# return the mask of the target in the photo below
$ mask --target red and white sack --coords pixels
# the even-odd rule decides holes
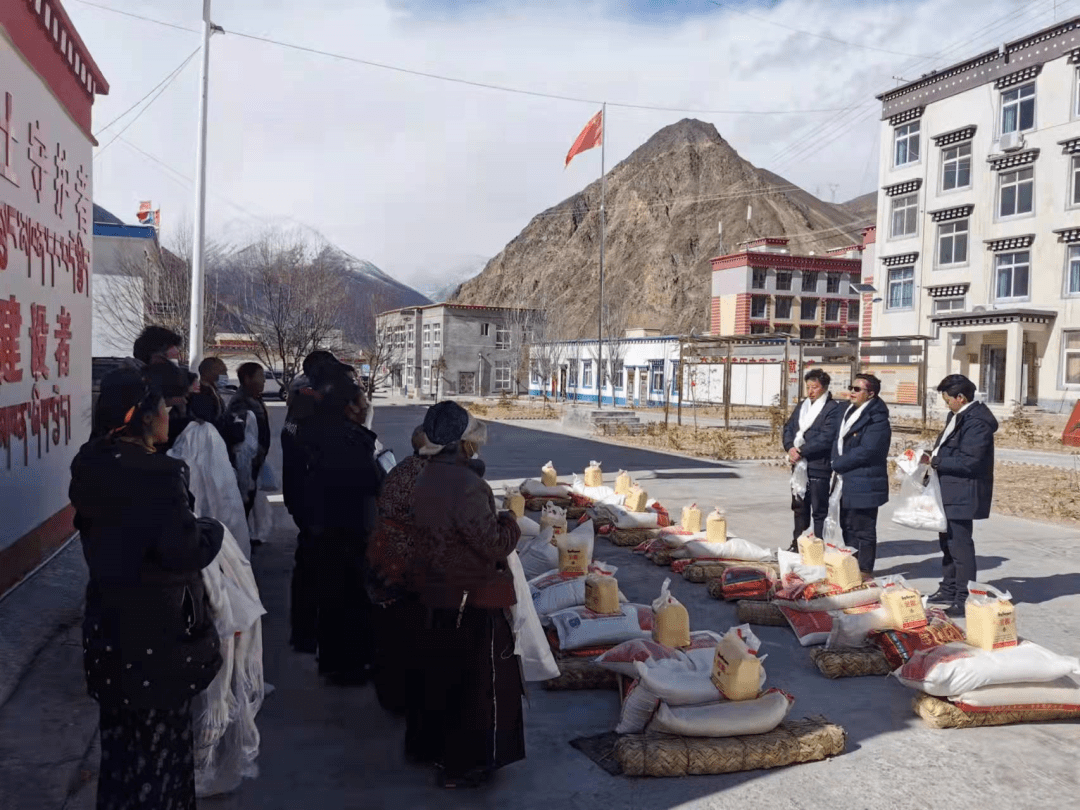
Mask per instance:
[[[599,486],[593,487],[587,486],[581,476],[574,473],[571,488],[572,492],[590,499],[596,504],[603,504],[621,506],[625,503],[625,494],[616,494],[613,488],[606,486]]]
[[[1021,683],[983,687],[954,696],[951,701],[965,711],[976,712],[983,710],[1003,711],[1015,707],[1024,709],[1035,708],[1059,711],[1073,711],[1080,714],[1080,685],[1069,676],[1054,681],[1042,683]]]
[[[585,604],[586,575],[562,573],[555,569],[529,581],[528,584],[531,600],[538,615],[543,620],[551,614],[565,609]],[[613,577],[619,568],[600,562],[593,562],[589,567],[589,573]],[[626,596],[619,592],[619,602],[627,602]]]
[[[719,635],[711,631],[696,631],[691,634],[691,645],[684,650],[671,648],[649,639],[637,639],[625,642],[615,647],[598,657],[595,662],[602,667],[631,678],[638,677],[634,665],[637,661],[649,667],[662,660],[676,660],[684,662],[689,668],[695,665],[688,654],[692,650],[706,649],[710,655],[720,639]]]
[[[756,700],[733,701],[721,701],[703,706],[673,707],[661,701],[655,716],[648,725],[648,731],[692,737],[723,737],[764,734],[776,728],[790,712],[794,701],[793,697],[777,689],[771,689]]]
[[[551,614],[549,618],[557,633],[560,650],[567,651],[610,644],[615,645],[635,638],[651,638],[653,627],[653,613],[651,607],[625,603],[620,614],[609,615],[597,614],[584,607],[574,607]]]
[[[806,611],[793,609],[789,607],[781,606],[780,609],[797,637],[801,646],[811,646],[826,643],[832,630],[833,622],[833,614],[825,611]]]
[[[846,590],[823,581],[813,583],[785,582],[780,589],[776,591],[771,600],[779,606],[801,611],[812,612],[844,610],[870,604],[879,604],[882,590],[874,580],[868,580],[859,586]]]
[[[793,576],[807,584],[826,580],[827,570],[824,565],[811,566],[803,564],[801,554],[778,548],[777,559],[779,564],[781,580],[786,581]]]
[[[601,520],[606,520],[610,522],[618,529],[658,528],[660,524],[660,516],[658,512],[650,507],[643,512],[631,512],[623,507],[610,504],[603,504],[596,507],[597,516]]]
[[[1080,674],[1080,659],[1056,654],[1032,642],[1024,641],[1015,647],[994,651],[986,651],[962,642],[951,643],[931,649],[918,651],[894,675],[906,686],[935,696],[948,698],[988,686],[1028,683],[1046,683],[1071,675]]]

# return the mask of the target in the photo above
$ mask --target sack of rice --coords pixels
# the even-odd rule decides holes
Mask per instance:
[[[504,502],[504,508],[514,514],[515,518],[520,519],[524,517],[525,509],[525,497],[521,494],[520,487],[516,487],[506,486],[506,496]]]
[[[550,461],[541,468],[541,485],[549,487],[555,487],[557,484],[557,473],[551,461]]]
[[[965,614],[968,643],[986,650],[998,650],[1016,646],[1018,642],[1014,608],[1010,593],[1001,591],[991,585],[968,582],[969,595],[965,604]]]
[[[725,699],[732,701],[739,701],[757,698],[763,685],[765,676],[762,659],[757,656],[760,643],[756,636],[750,631],[748,626],[743,626],[730,629],[716,646],[711,675],[711,682]]]
[[[1050,709],[1070,711],[1080,716],[1080,685],[1070,677],[1064,677],[1050,682],[1020,683],[982,687],[953,696],[950,701],[966,712],[976,712],[988,709],[1008,709],[1037,706]]]
[[[586,573],[592,560],[595,538],[595,532],[591,521],[586,521],[569,533],[561,534],[556,537],[559,559],[559,572],[581,575]]]
[[[634,734],[643,732],[655,713],[660,703],[659,699],[637,680],[632,683],[622,703],[619,722],[614,731],[619,734]]]
[[[534,498],[567,498],[570,494],[570,487],[556,484],[550,486],[546,485],[535,479],[525,479],[520,486],[520,490],[527,500]]]
[[[1026,723],[1044,723],[1060,720],[1075,720],[1080,718],[1080,706],[1049,704],[1022,704],[1007,706],[972,709],[920,692],[913,701],[913,710],[933,729],[971,728]]]
[[[639,661],[634,664],[635,672],[641,685],[653,695],[671,705],[683,706],[698,705],[715,702],[723,698],[712,681],[709,670],[700,670],[683,665],[678,662],[670,660],[657,663],[651,667]],[[755,697],[758,692],[755,683]]]
[[[599,487],[603,485],[602,472],[600,462],[592,460],[584,472],[584,482],[586,487]]]
[[[743,560],[750,562],[762,562],[771,560],[774,556],[771,551],[741,538],[733,537],[721,543],[708,542],[695,539],[688,541],[679,551],[681,558],[705,559]]]
[[[532,600],[537,614],[543,618],[553,613],[577,606],[586,605],[586,576],[579,574],[569,574],[554,570],[529,580],[528,584]],[[618,569],[601,562],[596,562],[589,566],[589,576],[596,576],[610,581],[614,586],[615,610],[606,612],[614,613],[619,611],[618,605],[619,601],[625,602],[626,598],[620,593],[614,576]]]
[[[846,590],[856,587],[862,583],[862,577],[855,554],[855,549],[845,546],[827,545],[823,558],[827,574],[826,578],[829,583]]]
[[[882,589],[875,581],[869,580],[854,588],[846,590],[837,585],[821,582],[808,583],[792,580],[783,584],[773,595],[772,600],[782,607],[811,612],[842,610],[880,602]]]
[[[685,647],[690,645],[690,632],[688,611],[669,591],[671,579],[667,577],[663,583],[659,597],[653,602],[654,625],[653,634],[653,640],[661,644],[672,647]]]
[[[608,615],[618,613],[620,608],[620,595],[617,580],[611,575],[591,572],[586,576],[584,586],[584,603],[586,608],[598,614]]]
[[[633,665],[636,661],[651,666],[662,660],[680,660],[689,668],[693,665],[686,652],[690,650],[706,649],[713,650],[720,639],[719,635],[711,631],[696,631],[691,633],[690,646],[682,650],[668,647],[649,639],[636,639],[622,643],[601,655],[595,663],[628,677],[637,678],[637,672]]]
[[[716,508],[708,517],[706,521],[706,536],[707,542],[720,544],[727,542],[727,524],[726,515],[723,510]]]
[[[566,510],[553,504],[550,501],[544,505],[541,514],[539,524],[542,529],[550,527],[553,531],[553,535],[557,536],[565,533],[567,529],[567,525]],[[555,543],[554,538],[551,542]]]
[[[798,540],[798,547],[802,564],[808,566],[824,566],[825,544],[823,540],[810,534],[801,536]]]
[[[551,614],[549,618],[555,630],[561,651],[569,651],[606,645],[615,645],[635,638],[651,638],[654,622],[651,607],[625,603],[618,614],[612,615],[597,614],[581,605]]]
[[[628,494],[633,484],[631,477],[628,472],[624,470],[620,470],[616,478],[614,490],[617,495],[624,495]]]
[[[706,706],[672,707],[661,701],[655,716],[648,725],[648,731],[692,737],[725,737],[764,734],[776,728],[790,712],[794,701],[793,697],[777,689],[772,689],[754,700],[738,701],[722,701]]]
[[[529,538],[518,545],[518,552],[524,572],[529,580],[558,568],[558,550],[552,543],[553,529],[549,527],[542,530],[537,536]]]
[[[750,600],[767,601],[774,585],[774,579],[771,571],[759,568],[734,565],[724,569],[719,578],[722,598],[727,601]]]
[[[832,630],[833,618],[831,613],[823,611],[808,612],[778,605],[780,610],[795,633],[801,646],[810,646],[826,643]]]
[[[911,631],[887,630],[869,632],[868,641],[882,650],[894,670],[904,665],[916,652],[964,640],[965,636],[963,629],[949,619],[941,609],[933,608],[927,611],[928,623],[925,627]]]
[[[680,521],[682,529],[687,532],[695,534],[701,532],[701,524],[702,514],[696,503],[689,506],[683,507]]]
[[[1072,674],[1080,674],[1080,659],[1056,654],[1032,642],[1024,641],[1016,646],[995,651],[987,651],[961,641],[917,652],[894,675],[906,686],[940,697],[958,695],[987,686],[1023,683],[1046,683]]]
[[[627,510],[634,513],[641,513],[646,511],[648,499],[648,493],[636,484],[632,486],[627,494],[625,504]]]

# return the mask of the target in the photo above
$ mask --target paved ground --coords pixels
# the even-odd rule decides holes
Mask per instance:
[[[267,680],[277,687],[260,713],[262,775],[231,797],[199,803],[201,808],[366,808],[429,807],[708,808],[733,805],[783,807],[937,807],[943,795],[954,808],[1066,806],[1080,786],[1080,770],[1075,755],[1080,739],[1080,724],[1058,724],[951,732],[927,730],[910,710],[911,694],[892,679],[868,678],[828,681],[819,675],[788,629],[760,627],[770,684],[795,694],[794,716],[822,714],[848,728],[848,753],[831,761],[770,772],[673,780],[612,778],[567,744],[570,739],[609,730],[617,720],[619,702],[613,692],[554,693],[531,687],[527,712],[527,760],[507,768],[481,793],[438,791],[429,770],[407,764],[401,754],[403,726],[380,710],[370,689],[337,689],[320,684],[311,657],[295,655],[287,648],[287,594],[292,540],[283,508],[276,506],[281,523],[274,543],[256,551],[254,563],[268,613],[265,622]],[[634,471],[648,491],[674,510],[689,501],[726,507],[732,531],[772,548],[790,541],[790,514],[785,504],[786,478],[782,471],[750,463],[719,464],[584,440],[565,430],[559,435],[514,425],[493,424],[486,453],[491,483],[518,482],[551,458],[561,471],[580,471],[591,458],[602,460],[611,477],[620,466]],[[60,633],[46,646],[0,713],[0,809],[93,807],[93,705],[82,696],[75,635]],[[988,580],[1011,590],[1018,603],[1020,633],[1059,652],[1080,656],[1077,619],[1080,602],[1080,532],[997,515],[975,529],[980,568]],[[939,564],[936,538],[893,525],[882,512],[879,573],[904,573],[918,586],[933,589]],[[620,587],[633,602],[653,600],[667,571],[600,540],[595,556],[619,566]],[[704,588],[677,578],[672,589],[690,610],[693,629],[725,630],[735,622],[734,607],[709,599]],[[412,427],[422,419],[422,407],[379,407],[375,426],[384,442],[404,455]],[[20,618],[15,596],[0,604],[0,630]],[[34,580],[18,593],[20,603],[37,590]],[[66,561],[77,579],[77,557]],[[279,424],[284,412],[274,407],[272,416]],[[62,796],[82,782],[66,804]]]

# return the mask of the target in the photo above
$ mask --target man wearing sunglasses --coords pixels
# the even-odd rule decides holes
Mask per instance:
[[[856,549],[859,567],[863,573],[872,574],[876,558],[876,529],[878,509],[889,500],[888,458],[891,440],[891,427],[888,408],[880,398],[881,383],[873,374],[857,374],[849,389],[849,405],[843,416],[832,454],[832,469],[838,478],[833,487],[841,487],[840,522],[845,545]]]

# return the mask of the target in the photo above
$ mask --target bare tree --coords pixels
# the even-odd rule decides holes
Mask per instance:
[[[98,288],[94,303],[94,317],[102,319],[111,335],[110,344],[129,348],[147,324],[161,325],[181,335],[186,349],[189,329],[192,253],[192,229],[189,222],[182,221],[165,248],[152,239],[124,239],[99,247],[95,260],[95,282]],[[218,242],[208,241],[206,247],[203,311],[204,317],[204,350],[213,343],[220,317],[220,275],[224,250]]]
[[[602,369],[597,349],[600,344],[592,342],[588,354],[596,366],[602,389],[606,389],[609,384],[613,386],[615,376],[622,368],[626,352],[625,334],[630,322],[632,310],[632,297],[613,288],[605,295],[604,308],[602,349]],[[614,388],[612,394],[614,398]]]
[[[561,367],[567,356],[568,346],[566,342],[566,322],[553,294],[547,293],[534,300],[534,314],[528,351],[530,366],[540,379],[545,403],[548,399],[550,388],[553,381],[558,391],[558,379]]]
[[[340,349],[345,340],[341,327],[345,288],[340,272],[328,256],[325,242],[313,240],[308,233],[270,229],[251,245],[233,256],[229,268],[237,295],[232,314],[240,327],[253,340],[255,357],[272,369],[280,369],[287,381],[296,376],[306,355],[317,349]]]
[[[392,323],[387,319],[379,320],[379,315],[394,308],[390,293],[386,291],[378,291],[364,297],[362,308],[358,314],[361,321],[359,328],[359,344],[371,369],[368,382],[368,395],[373,395],[377,387],[386,384],[395,372],[404,373],[403,366],[406,360],[404,325]]]
[[[530,372],[530,348],[533,343],[538,321],[544,314],[535,309],[515,308],[506,311],[504,321],[508,336],[505,348],[510,365],[514,394],[520,394],[523,388],[528,392]]]

